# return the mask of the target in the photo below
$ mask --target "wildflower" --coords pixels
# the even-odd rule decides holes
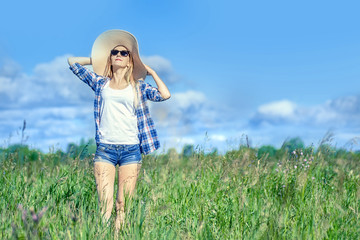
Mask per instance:
[[[35,213],[33,208],[30,208],[30,210],[33,221],[37,223],[39,219],[38,218],[37,214]]]
[[[37,224],[38,224],[40,220],[48,208],[49,207],[45,207],[37,214],[36,214],[33,207],[32,206],[29,210],[31,215],[32,220]],[[23,208],[22,204],[20,204],[19,203],[18,208],[22,213],[22,217],[21,217],[25,225],[26,223],[27,225],[27,218],[28,212],[27,210]]]
[[[292,153],[293,154],[295,155],[296,153],[295,149]]]
[[[37,223],[41,220],[42,216],[44,215],[48,208],[46,205],[37,215],[33,210],[33,209],[34,208],[30,209],[32,216],[33,221]]]
[[[303,153],[303,152],[300,153],[302,157]]]
[[[297,166],[295,164],[294,168],[297,169]]]
[[[304,161],[306,162],[307,160],[305,157]]]
[[[280,170],[276,169],[274,170],[277,172]]]
[[[285,188],[285,185],[281,186],[284,188]]]
[[[314,178],[316,177],[312,177],[312,180],[316,179]]]
[[[21,217],[24,223],[26,223],[26,219],[27,211],[23,208],[22,204],[18,204],[18,208],[22,213],[22,217]]]

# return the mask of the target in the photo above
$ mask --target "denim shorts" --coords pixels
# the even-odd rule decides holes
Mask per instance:
[[[114,144],[110,144],[98,143],[96,153],[94,158],[94,162],[106,162],[114,165],[115,167],[118,163],[118,165],[121,166],[129,164],[141,164],[142,160],[141,154],[140,151],[140,144],[130,145]]]

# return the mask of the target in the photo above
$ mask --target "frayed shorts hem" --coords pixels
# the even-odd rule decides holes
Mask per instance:
[[[142,161],[130,161],[132,162],[127,162],[120,164],[122,165],[118,164],[116,165],[123,166],[133,164],[142,164]],[[93,163],[100,162],[108,163],[116,167],[117,166],[113,163],[109,161],[105,160],[101,160],[97,159],[98,160],[94,160]]]

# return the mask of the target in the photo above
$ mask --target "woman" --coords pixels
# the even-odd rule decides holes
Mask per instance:
[[[150,67],[142,63],[139,54],[137,40],[131,33],[121,30],[110,30],[103,33],[95,40],[92,50],[91,58],[85,57],[68,57],[70,68],[78,77],[92,88],[95,92],[94,111],[97,149],[94,159],[94,171],[101,212],[105,221],[109,220],[113,206],[113,195],[116,166],[119,165],[118,172],[118,188],[116,202],[116,215],[115,226],[117,231],[123,223],[125,218],[124,207],[124,194],[132,195],[135,187],[142,160],[141,154],[149,154],[160,147],[156,132],[146,101],[162,101],[170,98],[170,93],[166,85]],[[146,75],[151,75],[156,83],[157,89],[144,82]],[[92,65],[94,71],[90,71],[82,65]]]

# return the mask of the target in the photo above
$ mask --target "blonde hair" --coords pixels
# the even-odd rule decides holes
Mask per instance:
[[[131,52],[129,52],[129,65],[130,65],[124,76],[124,78],[128,84],[131,84],[133,88],[134,94],[134,103],[135,109],[138,105],[139,101],[139,93],[138,80],[135,80],[133,77],[133,73],[134,63]],[[108,57],[106,66],[104,72],[103,76],[112,79],[114,75],[113,70],[113,68],[111,62],[111,52]],[[122,46],[126,48],[126,47],[122,45],[118,45],[113,48],[114,49],[119,46]]]

